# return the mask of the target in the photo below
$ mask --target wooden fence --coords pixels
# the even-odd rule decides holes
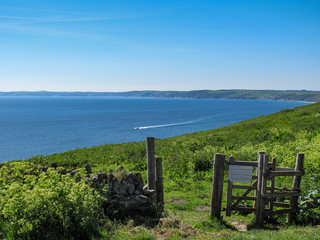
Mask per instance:
[[[247,161],[236,161],[232,156],[227,163],[228,167],[228,182],[227,197],[226,216],[230,216],[232,211],[236,210],[244,212],[254,212],[256,226],[263,227],[265,217],[271,218],[273,215],[289,213],[289,224],[293,223],[296,219],[296,214],[298,211],[298,198],[301,193],[300,189],[301,177],[304,173],[303,167],[304,157],[302,153],[297,154],[296,164],[295,168],[290,168],[276,167],[276,159],[272,158],[272,162],[268,162],[268,157],[262,150],[258,154],[258,161],[251,162]],[[210,216],[213,217],[221,218],[221,207],[223,187],[225,163],[225,155],[215,154],[213,170],[213,178]],[[293,180],[291,188],[281,187],[275,187],[276,179],[278,176],[292,176]],[[238,191],[244,190],[243,194],[239,196],[232,195],[234,188]],[[252,206],[241,206],[242,201],[252,201]],[[276,200],[290,197],[290,203],[286,203]],[[234,184],[236,182],[242,184]]]

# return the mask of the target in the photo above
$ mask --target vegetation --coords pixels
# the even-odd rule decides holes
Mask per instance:
[[[297,101],[320,102],[320,91],[294,90],[224,90],[196,90],[192,91],[141,91],[119,92],[49,92],[45,91],[37,92],[0,92],[0,96],[96,96],[119,97],[142,97],[165,98],[186,98],[209,99],[238,99],[261,100],[278,100]]]
[[[1,189],[0,194],[0,238],[19,239],[88,239],[90,236],[99,235],[99,226],[102,215],[102,211],[100,205],[100,197],[98,193],[94,193],[88,184],[85,183],[83,171],[78,171],[74,177],[69,174],[62,174],[64,168],[51,168],[47,169],[29,162],[14,162],[1,165],[0,178]]]
[[[287,110],[217,129],[189,134],[166,139],[156,139],[156,155],[163,158],[163,165],[166,209],[160,222],[152,228],[142,225],[138,226],[131,220],[123,222],[108,222],[101,225],[100,220],[104,219],[99,203],[99,195],[89,190],[83,172],[79,171],[79,181],[69,175],[60,174],[63,169],[78,168],[84,167],[85,163],[90,163],[94,172],[104,171],[114,169],[120,165],[132,171],[146,172],[146,151],[144,142],[98,146],[92,148],[72,150],[64,153],[45,156],[35,156],[27,161],[6,163],[2,164],[0,170],[0,237],[11,239],[27,238],[34,239],[45,234],[52,239],[62,238],[71,239],[80,234],[85,239],[95,238],[112,239],[209,239],[213,237],[224,239],[320,239],[320,228],[315,226],[320,224],[320,110],[320,102],[309,105]],[[277,158],[277,165],[294,168],[296,153],[305,152],[305,175],[302,179],[302,196],[299,202],[301,211],[298,217],[300,226],[292,227],[285,226],[286,216],[275,218],[273,223],[269,223],[266,229],[250,229],[253,218],[251,214],[244,216],[236,212],[230,217],[224,217],[225,221],[220,221],[208,219],[212,172],[212,160],[215,153],[221,153],[234,156],[236,160],[251,161],[256,160],[258,150],[264,150],[269,156]],[[231,222],[248,225],[249,231],[245,233],[237,232]],[[47,172],[41,172],[41,166],[50,166],[53,162],[59,164],[57,170],[49,168]],[[292,183],[284,179],[276,183],[279,186]]]

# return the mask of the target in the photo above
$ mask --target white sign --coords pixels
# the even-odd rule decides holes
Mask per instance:
[[[229,165],[229,181],[234,182],[244,182],[251,183],[252,179],[253,167],[251,166],[230,165]]]

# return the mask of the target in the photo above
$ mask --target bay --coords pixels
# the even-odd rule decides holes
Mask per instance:
[[[304,102],[274,101],[242,100],[183,99],[130,98],[88,97],[0,97],[0,162],[21,159],[26,159],[36,155],[44,155],[67,151],[73,149],[108,144],[137,141],[143,141],[147,137],[165,138],[193,132],[212,129],[260,116],[308,104]]]

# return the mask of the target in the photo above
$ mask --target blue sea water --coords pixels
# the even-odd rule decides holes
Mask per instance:
[[[44,155],[78,148],[95,146],[97,145],[145,140],[146,137],[151,136],[158,138],[165,138],[197,131],[212,129],[286,109],[308,104],[303,102],[273,101],[239,100],[180,99],[130,98],[86,97],[0,97],[0,162],[18,159],[26,159],[36,155]]]

